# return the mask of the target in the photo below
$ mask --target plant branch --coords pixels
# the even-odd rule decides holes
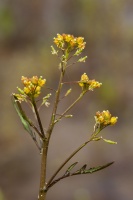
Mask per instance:
[[[37,128],[31,121],[30,119],[29,121],[28,121],[30,126],[37,132],[39,136],[43,139],[43,137],[41,133]]]
[[[35,100],[33,97],[32,102],[33,105],[37,118],[40,129],[42,137],[44,137],[46,139],[45,135],[42,124],[38,111]]]
[[[83,91],[80,95],[68,108],[61,114],[59,118],[56,119],[55,123],[59,121],[72,107],[82,98],[87,91]]]
[[[90,142],[93,140],[92,136],[89,140],[84,143],[73,152],[61,165],[53,175],[50,179],[47,184],[47,189],[56,176],[61,170],[68,162],[71,158],[75,156],[78,152]]]
[[[114,163],[115,162],[112,162],[105,164],[106,165],[91,168],[87,170],[82,171],[78,170],[77,171],[73,173],[69,173],[65,174],[52,182],[49,184],[47,190],[61,180],[65,178],[70,177],[77,175],[86,174],[92,174],[93,173],[101,170],[108,167]]]
[[[38,200],[46,200],[46,192],[45,188],[47,183],[46,182],[46,170],[47,156],[48,144],[46,139],[45,141],[44,139],[43,144],[41,151],[42,158],[41,163],[41,169],[40,182],[40,186]]]
[[[58,105],[59,101],[60,93],[61,92],[63,77],[64,79],[65,70],[63,70],[63,62],[62,64],[62,68],[60,76],[60,81],[59,79],[58,87],[56,92],[55,101],[52,114],[49,126],[47,132],[46,136],[48,139],[49,142],[52,132],[52,131],[54,127],[55,118]]]
[[[38,143],[36,139],[36,135],[34,133],[34,136],[32,138],[36,145],[39,151],[41,151],[41,148]]]

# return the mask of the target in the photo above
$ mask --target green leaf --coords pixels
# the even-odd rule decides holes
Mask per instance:
[[[72,174],[70,175],[73,176],[73,175],[86,174],[93,173],[103,169],[113,164],[115,162],[109,162],[111,163],[107,163],[106,165],[95,167],[89,168],[87,171],[86,168],[87,165],[84,165],[83,167]]]
[[[65,115],[64,117],[68,118],[72,118],[74,116],[72,115]]]
[[[19,116],[22,123],[25,129],[32,137],[33,139],[34,135],[30,127],[30,121],[27,117],[22,108],[20,103],[15,95],[12,95],[13,97],[12,101],[16,111],[18,115]]]
[[[101,137],[95,137],[91,140],[96,141],[98,141],[102,139]]]
[[[102,138],[104,141],[110,144],[117,144],[117,142],[110,140],[109,140]]]
[[[80,172],[81,174],[84,173],[85,170],[87,166],[87,164],[85,164],[85,166],[84,164],[82,168],[81,166]]]
[[[66,169],[65,175],[70,173],[70,172],[75,166],[76,164],[77,166],[78,162],[73,163],[67,170]]]
[[[47,107],[50,105],[49,101],[48,101],[52,94],[51,93],[47,94],[44,98],[43,96],[43,100],[41,106],[45,104],[46,108]]]
[[[70,89],[72,88],[68,89],[65,95],[65,97],[69,95],[71,93],[72,89]]]
[[[74,55],[75,56],[79,56],[82,52],[84,50],[80,49],[77,49]]]
[[[89,169],[84,171],[84,174],[93,173],[108,167],[114,163],[115,162],[109,162],[111,163],[107,163],[106,165],[95,167]]]
[[[57,52],[53,46],[51,46],[52,51],[50,52],[54,55],[58,55],[58,50]]]
[[[85,62],[85,61],[87,57],[86,55],[85,57],[81,57],[78,61],[79,62]]]

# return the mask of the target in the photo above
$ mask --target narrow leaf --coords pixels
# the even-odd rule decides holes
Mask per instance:
[[[85,173],[84,172],[87,166],[87,164],[83,165],[83,166],[80,170],[81,173]]]
[[[72,118],[74,116],[72,115],[65,115],[64,117],[68,118]]]
[[[50,52],[54,55],[58,55],[58,50],[57,52],[53,46],[51,46],[52,51]]]
[[[85,62],[85,61],[87,57],[86,55],[85,57],[81,57],[78,61],[79,62]]]
[[[71,93],[72,89],[70,89],[72,88],[68,89],[65,95],[65,97],[69,95]]]
[[[110,144],[117,144],[117,142],[110,140],[105,139],[103,138],[104,141]]]
[[[95,137],[91,140],[96,141],[98,141],[102,139],[101,137]]]
[[[17,96],[16,98],[13,94],[13,101],[12,99],[13,103],[13,104],[18,115],[19,116],[22,123],[26,131],[30,133],[29,134],[33,137],[31,138],[34,138],[34,135],[30,127],[30,122],[23,110],[20,103],[17,98]]]
[[[107,164],[102,166],[94,167],[84,171],[84,174],[93,173],[103,169],[107,167],[108,167],[114,163],[115,162],[111,162]]]
[[[69,167],[65,173],[66,174],[70,173],[70,171],[79,163],[77,162],[74,163]]]
[[[47,107],[50,105],[49,101],[48,101],[51,96],[51,93],[47,94],[44,98],[43,96],[43,100],[41,106],[45,104],[46,108]]]

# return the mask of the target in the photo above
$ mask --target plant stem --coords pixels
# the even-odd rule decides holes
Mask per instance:
[[[60,95],[62,84],[63,79],[65,71],[61,71],[60,79],[59,81],[58,88],[56,92],[55,101],[52,114],[48,129],[46,134],[45,136],[43,131],[42,134],[43,132],[44,137],[42,150],[42,154],[41,169],[40,184],[40,188],[39,193],[38,200],[46,200],[47,187],[46,178],[46,168],[47,156],[49,143],[53,128],[54,128],[54,125],[55,117],[58,105]],[[41,131],[43,130],[43,128],[41,122],[36,106],[35,102],[33,102],[33,104],[37,117],[38,121]]]
[[[46,200],[46,193],[47,191],[45,190],[46,186],[46,166],[47,156],[48,144],[47,140],[44,140],[43,143],[43,145],[41,153],[42,157],[41,164],[41,168],[40,183],[40,187],[39,191],[38,200]]]
[[[49,142],[52,133],[53,127],[54,129],[55,119],[56,113],[58,105],[60,94],[62,86],[63,76],[64,78],[65,71],[61,71],[60,80],[59,81],[58,88],[56,92],[55,102],[54,105],[52,114],[51,118],[47,132],[46,136],[48,139]]]
[[[80,171],[81,169],[73,173],[69,173],[65,174],[62,176],[58,178],[52,182],[51,183],[48,187],[48,189],[54,185],[61,180],[65,178],[75,176],[75,175],[88,174],[90,173],[91,174],[95,172],[99,171],[107,167],[108,167],[114,163],[114,161],[109,163],[108,163],[102,166],[100,166],[92,168],[89,169],[84,171]]]
[[[35,100],[33,97],[32,102],[33,106],[35,111],[38,122],[42,136],[45,138],[45,136],[42,124],[38,111]]]
[[[50,179],[47,184],[47,189],[52,182],[56,176],[66,164],[66,162],[67,164],[69,160],[73,157],[84,147],[90,142],[91,142],[93,138],[91,137],[89,140],[84,143],[73,152],[61,165],[53,175]]]

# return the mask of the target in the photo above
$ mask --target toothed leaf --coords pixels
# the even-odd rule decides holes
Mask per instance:
[[[115,162],[111,162],[107,164],[102,166],[94,167],[84,171],[84,174],[93,173],[103,169],[107,167],[108,167],[114,163]]]

